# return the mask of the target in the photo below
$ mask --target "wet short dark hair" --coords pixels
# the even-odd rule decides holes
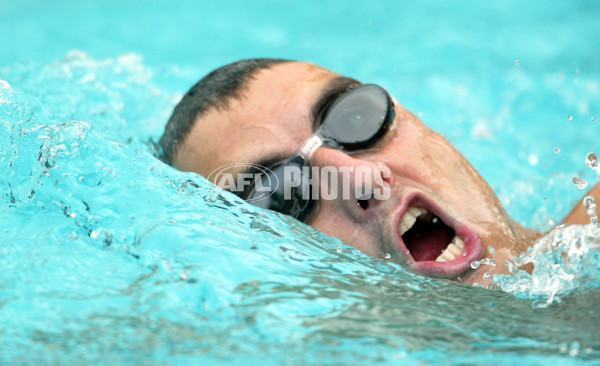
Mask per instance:
[[[230,100],[241,96],[241,88],[246,86],[247,81],[258,71],[269,67],[277,63],[290,62],[290,60],[267,58],[244,59],[224,66],[209,73],[194,85],[183,97],[177,105],[168,121],[160,141],[164,160],[171,165],[178,148],[185,139],[198,119],[212,108],[223,109],[227,108]]]

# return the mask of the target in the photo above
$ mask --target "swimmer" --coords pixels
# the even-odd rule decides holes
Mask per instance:
[[[320,231],[377,258],[391,260],[420,275],[449,279],[467,284],[482,282],[482,273],[490,268],[471,269],[471,262],[485,258],[494,259],[497,264],[492,273],[509,273],[503,264],[530,246],[541,234],[523,227],[509,217],[491,188],[462,155],[441,135],[428,128],[417,116],[405,109],[381,86],[361,83],[310,63],[273,59],[253,59],[239,61],[222,67],[208,74],[186,93],[174,110],[160,141],[165,159],[178,170],[194,172],[214,180],[216,171],[238,177],[249,172],[261,173],[235,193],[254,204],[293,216]],[[584,208],[579,203],[562,223],[567,224],[587,224],[589,220]],[[286,191],[268,185],[268,179],[288,180]],[[329,179],[313,180],[311,175],[327,170]],[[600,184],[589,192],[600,202]],[[233,180],[212,181],[222,186]],[[251,165],[265,168],[248,171]],[[311,190],[317,184],[321,191]],[[361,194],[339,194],[348,191]]]

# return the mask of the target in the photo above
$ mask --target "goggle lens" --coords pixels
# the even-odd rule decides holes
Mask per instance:
[[[373,84],[356,86],[340,96],[324,110],[318,118],[319,126],[315,134],[321,137],[325,145],[352,151],[371,147],[387,132],[395,116],[392,100],[387,92],[382,88]],[[285,174],[285,169],[299,169],[302,173],[302,168],[308,166],[309,162],[297,154],[290,158],[269,168],[270,173],[262,175],[260,188],[253,184],[242,194],[242,198],[256,206],[272,210],[292,216],[304,222],[310,217],[316,205],[316,198],[311,195],[310,177],[305,174],[300,175],[301,182],[294,184],[292,188],[287,186],[288,191],[286,196],[286,184],[291,183],[284,181],[290,176]]]

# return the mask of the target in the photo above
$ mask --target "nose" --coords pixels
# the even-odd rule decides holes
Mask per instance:
[[[382,204],[390,195],[390,188],[392,184],[392,175],[390,169],[385,162],[374,157],[367,157],[363,156],[357,157],[350,156],[346,152],[325,147],[320,147],[314,153],[311,160],[311,165],[314,180],[318,179],[319,195],[319,201],[321,205],[334,204],[354,221],[364,222],[375,216]]]

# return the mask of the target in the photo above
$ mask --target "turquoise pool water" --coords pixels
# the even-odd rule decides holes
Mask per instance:
[[[378,1],[369,4],[351,0],[315,5],[298,1],[216,2],[32,1],[0,2],[0,213],[0,364],[142,364],[146,365],[297,364],[333,365],[346,364],[597,364],[600,359],[600,235],[596,226],[570,227],[549,234],[526,259],[536,263],[535,273],[500,277],[497,290],[478,289],[412,275],[395,264],[372,259],[291,219],[259,210],[207,185],[203,177],[174,170],[155,159],[155,144],[171,111],[183,92],[211,69],[240,58],[265,56],[309,60],[361,80],[383,84],[405,105],[456,145],[488,181],[512,216],[525,225],[544,231],[554,226],[586,191],[573,185],[574,176],[596,184],[598,174],[583,163],[588,152],[600,153],[600,45],[599,6],[595,1],[517,2],[492,3],[479,1],[398,3]]]

